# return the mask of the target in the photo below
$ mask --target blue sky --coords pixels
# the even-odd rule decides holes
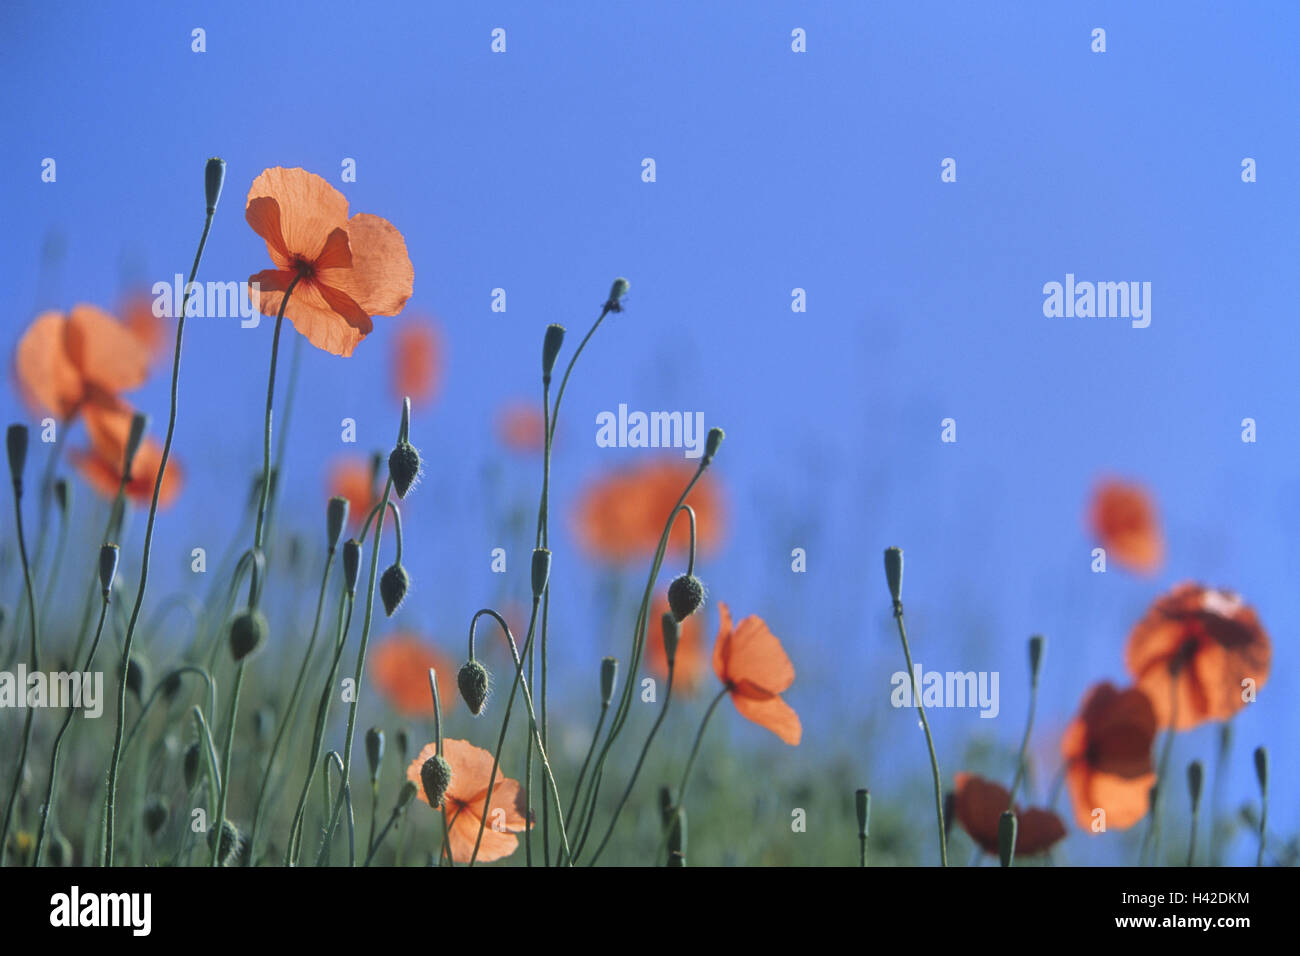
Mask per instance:
[[[409,311],[437,317],[447,346],[446,374],[437,403],[415,420],[428,477],[408,510],[408,561],[417,587],[406,621],[457,647],[471,611],[500,593],[488,566],[506,499],[487,499],[481,479],[501,402],[537,396],[537,357],[545,324],[565,323],[574,342],[595,317],[613,276],[631,279],[628,307],[592,340],[567,397],[554,473],[561,516],[587,478],[648,453],[595,447],[595,414],[615,408],[697,410],[729,435],[716,467],[729,500],[727,547],[700,566],[714,597],[769,619],[801,673],[789,697],[807,718],[809,747],[790,757],[811,768],[871,711],[878,731],[911,726],[887,705],[889,674],[901,666],[881,573],[882,548],[903,545],[915,655],[927,668],[1002,671],[1002,718],[985,722],[970,710],[934,716],[946,773],[960,768],[964,741],[983,732],[1010,744],[1021,732],[1025,638],[1040,631],[1051,641],[1040,713],[1045,753],[1093,680],[1121,680],[1126,631],[1159,592],[1186,577],[1242,591],[1274,637],[1274,673],[1259,702],[1241,715],[1229,804],[1250,798],[1249,747],[1264,740],[1275,752],[1277,829],[1294,830],[1299,779],[1285,755],[1298,721],[1295,634],[1300,500],[1291,289],[1300,198],[1287,167],[1298,153],[1296,5],[849,3],[601,4],[413,4],[140,4],[136,13],[95,4],[13,3],[0,10],[6,216],[0,282],[9,299],[1,343],[8,352],[37,307],[116,303],[127,277],[150,284],[187,270],[202,221],[202,161],[224,156],[229,176],[199,280],[241,280],[270,262],[240,212],[249,183],[265,166],[303,166],[329,178],[358,210],[388,217],[405,235],[417,276]],[[205,318],[188,326],[176,452],[190,475],[184,499],[159,525],[157,595],[188,586],[188,549],[223,550],[259,456],[270,329]],[[339,420],[356,418],[361,451],[390,446],[398,420],[385,380],[391,328],[385,318],[349,361],[306,349],[291,441],[285,523],[319,535],[324,465],[341,453]],[[1156,580],[1090,573],[1084,502],[1099,473],[1137,477],[1157,492],[1170,558]],[[556,558],[560,622],[573,630],[570,675],[588,683],[597,653],[626,653],[592,618],[604,575],[576,552],[561,521]],[[1152,283],[1152,323],[1044,318],[1042,285],[1066,277]],[[866,741],[877,774],[893,763],[924,773],[920,739],[897,748]],[[535,496],[539,467],[508,458],[510,502]],[[168,386],[162,373],[134,398],[162,424]],[[41,277],[41,246],[50,233],[63,237],[62,265]],[[733,721],[736,740],[775,751],[780,745]],[[1181,740],[1179,757],[1209,756],[1209,735]],[[6,421],[25,414],[8,388],[0,396]],[[790,572],[791,548],[808,549],[808,573]],[[526,593],[526,562],[517,560],[509,587]],[[957,443],[940,443],[940,420],[957,420]],[[507,289],[508,311],[491,312],[491,289]],[[1242,158],[1257,160],[1258,182],[1241,182]],[[1244,417],[1257,420],[1258,442],[1239,440]],[[957,182],[939,181],[944,157],[957,160]],[[339,181],[343,158],[356,159],[357,182]],[[42,158],[57,160],[57,182],[41,182]],[[791,52],[793,28],[807,30],[807,53]],[[1106,53],[1090,51],[1093,28],[1106,29]],[[807,312],[791,312],[793,288],[806,289]],[[489,49],[495,27],[506,29],[507,52]],[[206,53],[191,52],[193,28],[206,30]],[[641,181],[643,158],[655,159],[657,182]]]

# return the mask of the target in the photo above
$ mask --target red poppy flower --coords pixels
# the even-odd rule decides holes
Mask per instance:
[[[503,445],[509,450],[521,453],[537,453],[543,451],[545,446],[545,425],[543,413],[533,403],[515,402],[502,408],[498,416],[498,434]]]
[[[108,403],[96,401],[82,407],[90,446],[88,450],[73,449],[69,455],[86,483],[103,498],[114,500],[121,486],[127,499],[142,505],[151,504],[162,456],[161,444],[146,435],[137,450],[130,476],[122,487],[126,450],[133,411],[121,401]],[[159,508],[166,508],[179,496],[183,480],[182,471],[174,456],[170,455],[159,492]]]
[[[1156,715],[1148,695],[1136,687],[1119,691],[1109,682],[1094,685],[1085,698],[1081,710],[1062,736],[1061,751],[1066,764],[1066,782],[1071,795],[1076,821],[1081,828],[1092,830],[1095,810],[1104,810],[1106,829],[1126,829],[1141,820],[1147,813],[1150,791],[1156,780],[1152,750],[1157,730]]]
[[[977,775],[960,772],[954,776],[955,784],[953,810],[957,820],[970,837],[984,852],[997,855],[999,851],[998,831],[1001,814],[1009,808],[1010,794],[1006,788]],[[1017,831],[1015,845],[1015,856],[1031,856],[1046,852],[1066,835],[1065,825],[1057,814],[1047,809],[1037,808],[1022,809],[1018,804],[1014,809],[1017,817]]]
[[[675,692],[691,696],[698,690],[706,669],[706,653],[703,645],[701,617],[695,613],[681,622],[675,661],[675,670],[673,684]],[[646,643],[646,662],[652,674],[665,680],[668,674],[667,657],[663,639],[662,616],[669,608],[666,595],[661,594],[653,603],[647,624]]]
[[[408,396],[414,405],[426,404],[434,397],[440,384],[442,365],[442,343],[436,327],[429,321],[422,319],[404,319],[398,328],[393,340],[391,385],[393,394],[398,404]]]
[[[498,768],[488,811],[487,790],[493,766],[493,754],[462,740],[444,739],[444,757],[451,770],[451,779],[444,797],[449,825],[448,838],[453,861],[466,864],[472,857],[482,822],[486,816],[477,861],[491,862],[508,856],[518,848],[518,839],[514,835],[528,827],[521,785],[517,780],[505,777]],[[436,743],[430,743],[423,748],[407,769],[406,778],[416,785],[419,799],[429,804],[422,784],[421,769],[426,761],[436,754]]]
[[[358,528],[379,499],[376,492],[374,470],[370,462],[359,458],[352,457],[337,460],[330,468],[328,479],[328,497],[343,497],[349,501],[348,523],[350,528]]]
[[[450,659],[415,636],[403,633],[395,633],[387,637],[373,649],[369,671],[372,679],[383,695],[398,712],[406,716],[431,716],[434,712],[431,690],[429,686],[428,671],[432,667],[437,675],[440,702],[443,714],[453,707],[457,697],[456,672]]]
[[[581,543],[589,553],[609,561],[621,562],[644,557],[655,551],[668,517],[695,470],[692,465],[662,460],[636,466],[612,473],[590,485],[582,496],[577,514],[576,533]],[[697,512],[697,547],[705,552],[716,546],[722,537],[722,509],[721,494],[709,474],[704,473],[685,502]],[[675,520],[668,550],[684,554],[689,544],[689,522],[684,514]]]
[[[1092,530],[1108,553],[1120,564],[1140,573],[1150,574],[1158,570],[1164,558],[1164,541],[1151,497],[1141,486],[1116,480],[1107,480],[1099,484],[1094,494],[1090,511],[1090,523]]]
[[[780,696],[794,681],[795,671],[779,640],[772,634],[763,620],[755,615],[747,616],[734,629],[727,605],[719,603],[720,627],[713,654],[714,672],[729,691],[733,703],[742,716],[771,731],[788,744],[797,745],[801,738],[801,724],[797,714]]]

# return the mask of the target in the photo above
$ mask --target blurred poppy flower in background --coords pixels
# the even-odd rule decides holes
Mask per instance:
[[[429,320],[422,318],[406,318],[398,326],[392,341],[391,368],[392,372],[390,380],[393,395],[398,405],[408,396],[414,405],[427,404],[436,394],[441,384],[443,346],[437,327]]]
[[[1228,719],[1244,706],[1244,682],[1251,681],[1256,692],[1268,679],[1271,662],[1271,644],[1256,615],[1235,593],[1207,588],[1193,583],[1184,583],[1157,599],[1131,632],[1126,651],[1126,665],[1130,674],[1151,699],[1160,727],[1169,726],[1173,707],[1174,729],[1185,730],[1207,721]]]
[[[1152,498],[1140,485],[1107,478],[1096,486],[1091,503],[1089,521],[1092,531],[1110,556],[1121,565],[1142,574],[1152,574],[1161,566],[1164,556],[1164,541]]]
[[[397,315],[413,292],[413,269],[402,234],[384,218],[362,213],[348,217],[348,200],[323,178],[299,168],[276,167],[264,170],[252,183],[247,199],[246,221],[265,242],[275,268],[250,276],[253,304],[264,314],[275,316],[292,281],[298,280],[284,313],[314,346],[336,355],[349,357],[358,343],[373,330],[372,315]]]
[[[681,621],[673,683],[674,691],[690,696],[698,691],[706,669],[706,658],[702,635],[701,615],[694,614]],[[647,624],[646,641],[646,662],[651,673],[661,679],[666,679],[668,674],[667,657],[663,639],[662,616],[670,609],[666,594],[662,594],[653,601]]]
[[[97,494],[109,500],[115,499],[122,482],[127,444],[133,412],[124,402],[109,403],[93,402],[83,407],[84,418],[90,445],[88,450],[74,450],[70,453],[72,461],[85,481]],[[137,451],[130,476],[122,490],[129,500],[142,505],[151,504],[162,456],[162,447],[156,440],[145,436]],[[181,491],[183,473],[173,454],[169,458],[159,491],[159,508],[170,506]]]
[[[343,497],[349,501],[348,526],[354,529],[360,526],[379,499],[376,488],[375,470],[371,461],[357,457],[350,457],[336,460],[329,469],[327,485],[327,497]]]
[[[140,387],[147,377],[149,361],[147,350],[125,326],[108,313],[92,305],[78,303],[69,313],[45,312],[36,318],[19,341],[14,357],[14,373],[19,391],[25,403],[37,414],[48,414],[62,421],[71,420],[87,402],[96,401],[111,405],[118,393]]]
[[[953,809],[958,822],[975,843],[985,852],[996,855],[999,851],[998,831],[1001,814],[1010,807],[1010,792],[998,784],[971,773],[959,772],[953,777],[955,782]],[[1065,825],[1057,814],[1047,809],[1037,808],[1022,809],[1018,804],[1015,808],[1017,823],[1015,856],[1030,856],[1046,852],[1066,835]]]
[[[502,775],[499,767],[492,790],[490,811],[487,808],[487,790],[493,766],[493,754],[462,740],[444,739],[444,757],[451,770],[451,780],[444,796],[449,826],[448,839],[453,861],[466,864],[473,854],[482,821],[486,816],[477,861],[491,862],[508,856],[518,848],[518,839],[512,834],[524,831],[528,825],[523,809],[523,795],[519,782]],[[423,748],[406,770],[406,778],[416,785],[419,799],[427,804],[428,800],[422,784],[421,769],[426,761],[436,754],[436,743],[430,743]]]
[[[432,716],[434,712],[432,696],[427,671],[432,667],[436,670],[441,707],[444,714],[453,707],[457,697],[456,672],[450,659],[415,636],[405,633],[395,633],[388,636],[373,649],[369,671],[373,682],[397,712],[405,716]]]
[[[692,464],[661,460],[619,470],[592,482],[581,495],[576,514],[576,537],[588,553],[610,562],[622,562],[654,554],[670,513],[696,469]],[[718,488],[707,471],[696,484],[686,502],[695,509],[697,521],[697,547],[702,551],[710,550],[720,543],[723,533],[722,499]],[[669,551],[684,555],[689,546],[689,519],[683,513],[675,520],[669,542]]]
[[[144,348],[151,366],[170,353],[168,347],[171,341],[169,323],[168,319],[156,315],[154,309],[154,297],[143,291],[136,291],[127,295],[121,305],[122,324]]]
[[[771,731],[788,744],[797,745],[801,738],[801,725],[798,715],[779,695],[793,683],[795,671],[779,640],[774,636],[761,618],[751,614],[734,627],[727,605],[719,602],[720,627],[713,653],[713,669],[730,694],[733,704],[742,716]]]
[[[511,451],[522,453],[539,453],[545,449],[545,425],[543,413],[534,404],[518,401],[504,406],[498,414],[497,422],[498,434],[502,444]]]
[[[1061,751],[1065,764],[1066,782],[1071,795],[1076,821],[1081,828],[1092,830],[1095,810],[1104,810],[1105,829],[1125,829],[1134,825],[1147,814],[1151,788],[1157,780],[1151,753],[1157,730],[1156,715],[1148,695],[1138,688],[1118,690],[1108,682],[1101,682],[1089,690],[1078,714],[1062,736]]]

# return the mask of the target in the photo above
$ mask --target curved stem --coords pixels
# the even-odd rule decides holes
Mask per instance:
[[[932,772],[942,867],[947,865],[946,833],[943,816],[943,801],[940,772],[931,732],[917,683],[905,627],[902,601],[894,601],[894,612],[911,682],[913,699],[918,709],[927,745]]]

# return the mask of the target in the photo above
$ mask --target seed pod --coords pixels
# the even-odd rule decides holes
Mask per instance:
[[[114,544],[106,544],[101,546],[99,554],[99,577],[104,601],[108,602],[114,581],[120,555],[118,546]]]
[[[532,552],[531,575],[532,595],[539,599],[546,590],[549,578],[552,554],[547,548],[537,548]]]
[[[208,214],[215,212],[223,187],[226,169],[226,162],[222,159],[215,157],[208,159],[205,168],[205,195]]]
[[[620,277],[615,279],[612,284],[608,300],[606,306],[610,311],[617,312],[622,312],[621,301],[629,289],[629,283],[627,279]]]
[[[7,430],[6,437],[7,453],[12,482],[17,494],[21,496],[23,475],[28,451],[29,432],[27,426],[22,424],[11,424]]]
[[[707,434],[704,458],[704,463],[710,463],[719,449],[721,444],[725,438],[725,432],[722,428],[714,426]]]
[[[235,616],[231,624],[229,637],[231,653],[235,661],[241,661],[260,647],[265,641],[269,628],[267,620],[260,610],[247,608]]]
[[[999,858],[1002,867],[1010,867],[1013,861],[1018,827],[1016,814],[1012,810],[1003,811],[999,819],[998,835]]]
[[[600,683],[602,706],[608,706],[612,699],[615,686],[618,668],[618,660],[613,657],[605,657],[602,659]]]
[[[182,765],[184,782],[187,791],[192,790],[197,781],[200,768],[201,756],[200,744],[196,741],[188,746],[183,756]]]
[[[671,583],[668,590],[668,602],[674,618],[680,622],[694,613],[702,604],[706,593],[703,584],[694,574],[681,574]]]
[[[885,550],[885,568],[888,587],[892,601],[897,605],[901,602],[901,587],[903,571],[903,551],[897,547],[890,547]]]
[[[452,773],[450,766],[442,756],[435,754],[424,762],[421,768],[421,779],[425,795],[431,807],[441,806],[446,791],[451,781]]]
[[[663,613],[661,620],[661,627],[666,660],[670,666],[674,663],[680,637],[680,625],[672,611]]]

